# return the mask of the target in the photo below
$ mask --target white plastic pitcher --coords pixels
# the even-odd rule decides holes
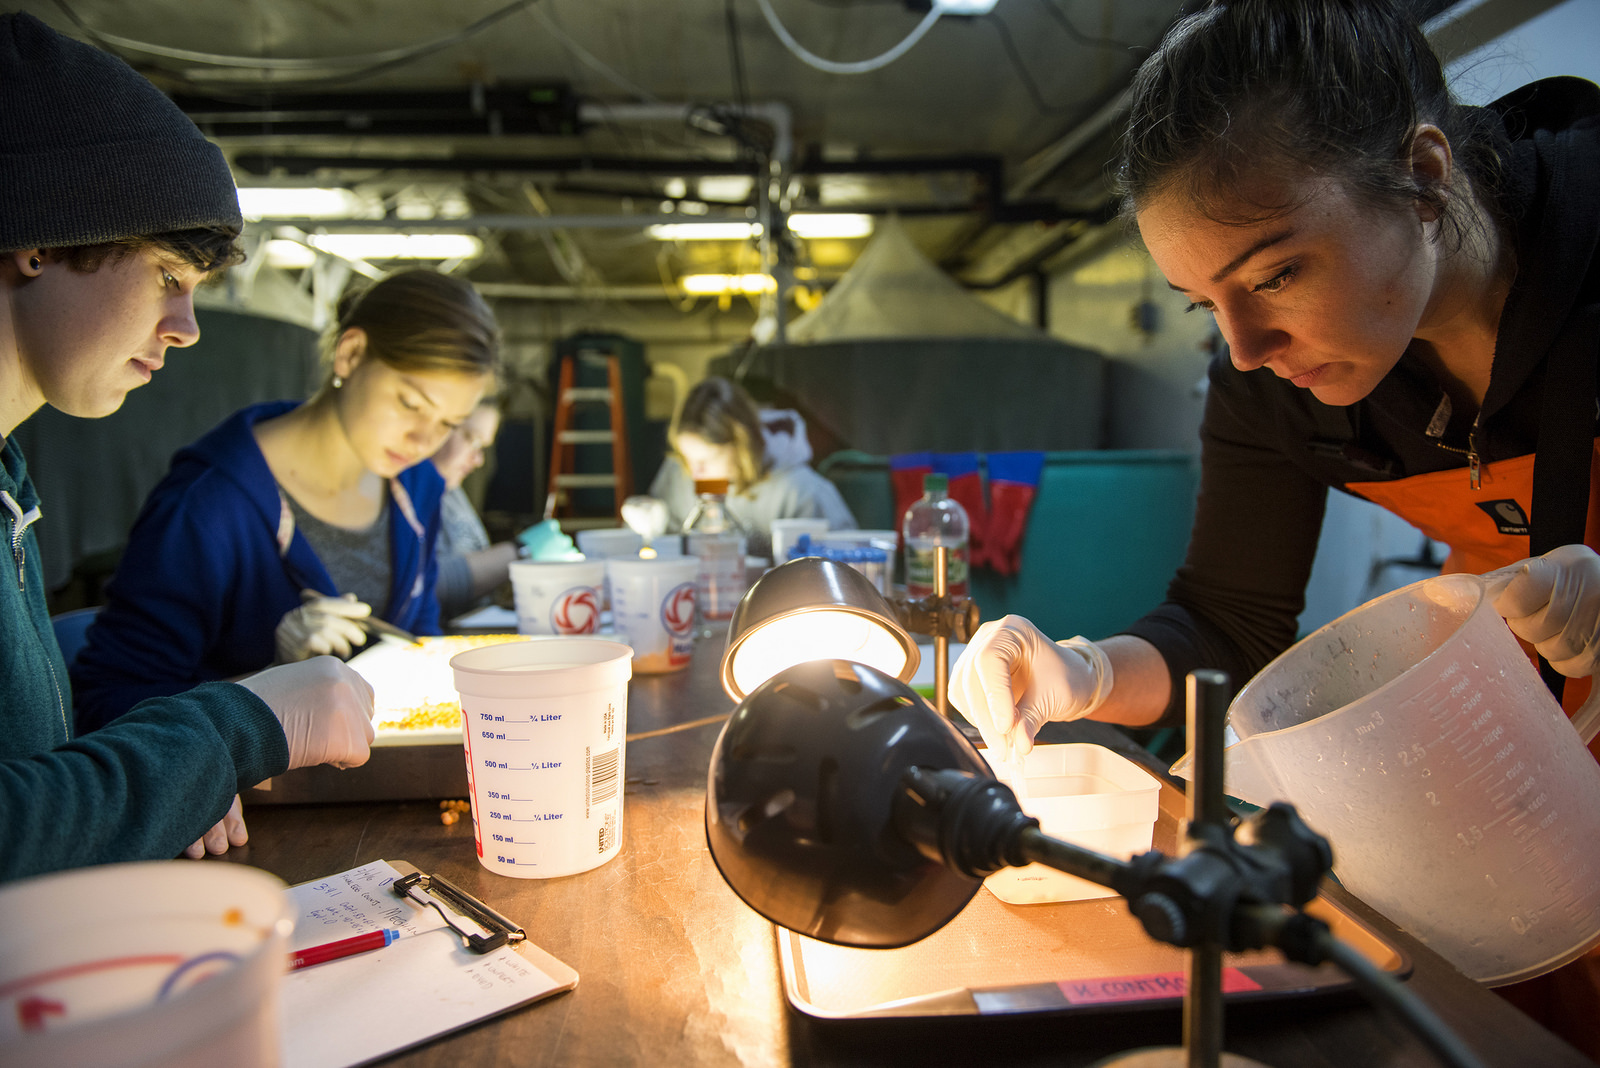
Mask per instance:
[[[1534,977],[1572,960],[1600,941],[1600,768],[1486,595],[1481,577],[1463,574],[1431,578],[1375,599],[1319,629],[1273,661],[1238,693],[1230,708],[1225,792],[1259,806],[1286,799],[1333,845],[1335,874],[1346,887],[1477,980],[1496,985]],[[1595,697],[1579,716],[1593,736]],[[1188,755],[1172,771],[1189,776]]]

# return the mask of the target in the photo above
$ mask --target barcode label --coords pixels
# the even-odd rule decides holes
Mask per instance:
[[[590,767],[589,795],[591,804],[598,805],[613,798],[616,794],[618,783],[618,772],[620,749],[615,749],[594,757]]]

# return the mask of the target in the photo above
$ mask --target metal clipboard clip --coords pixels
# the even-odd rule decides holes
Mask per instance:
[[[485,954],[501,946],[521,942],[527,937],[522,927],[440,876],[414,871],[395,880],[390,886],[396,895],[437,911],[449,927],[459,935],[466,947],[479,954]]]

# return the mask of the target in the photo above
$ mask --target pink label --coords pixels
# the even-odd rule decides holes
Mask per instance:
[[[1064,981],[1057,984],[1067,1001],[1075,1005],[1109,1003],[1183,997],[1187,986],[1187,974],[1180,972],[1173,972],[1083,980]],[[1262,990],[1261,985],[1237,968],[1223,968],[1221,980],[1223,993],[1231,993]]]

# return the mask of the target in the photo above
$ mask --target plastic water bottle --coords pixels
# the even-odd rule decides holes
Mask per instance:
[[[700,499],[685,521],[686,551],[698,558],[697,607],[702,623],[723,622],[731,618],[735,608],[746,591],[746,531],[729,510],[726,503],[728,480],[697,480],[694,487]],[[710,632],[702,628],[702,636]]]
[[[966,596],[968,591],[968,554],[969,520],[963,506],[948,497],[948,476],[940,473],[931,473],[924,476],[924,495],[910,506],[903,519],[902,528],[906,557],[906,585],[908,597],[915,600],[934,594],[934,548],[943,545],[948,551],[946,577],[947,595]]]

